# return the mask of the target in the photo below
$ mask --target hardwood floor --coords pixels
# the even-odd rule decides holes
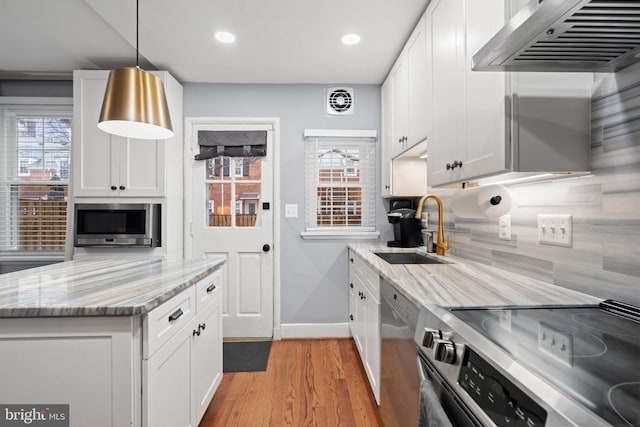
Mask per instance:
[[[381,423],[376,403],[352,340],[346,339],[293,340],[274,341],[266,372],[225,373],[221,383],[199,427],[263,426],[278,427],[290,426],[299,427],[380,427]]]

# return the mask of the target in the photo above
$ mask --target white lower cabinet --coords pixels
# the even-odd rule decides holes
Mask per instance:
[[[191,331],[190,327],[194,324],[193,320],[184,327],[149,359],[143,361],[143,374],[145,381],[143,395],[143,412],[146,417],[143,425],[150,426],[182,427],[195,426],[191,410],[192,395],[191,390],[191,366],[192,354]]]
[[[361,360],[376,400],[380,403],[380,350],[381,346],[380,325],[380,315],[379,276],[351,251],[349,251],[349,319],[351,333],[359,352]]]
[[[196,319],[197,323],[193,328],[200,328],[200,335],[192,339],[191,370],[191,379],[194,389],[195,414],[197,422],[201,420],[222,378],[222,312],[221,295],[218,295],[212,303],[199,313]]]
[[[162,313],[162,317],[167,323],[178,322],[175,316],[188,316],[190,308],[196,311],[195,316],[170,337],[166,337],[163,344],[143,361],[143,425],[149,427],[170,427],[197,426],[205,412],[222,378],[222,298],[221,273],[217,272],[163,304],[148,314],[147,319],[153,319],[158,310]],[[206,305],[196,304],[196,302],[207,301]],[[180,302],[179,306],[175,306],[175,301]],[[169,321],[169,315],[175,319]]]

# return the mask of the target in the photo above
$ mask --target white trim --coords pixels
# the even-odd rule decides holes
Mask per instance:
[[[381,233],[377,231],[344,231],[332,229],[333,230],[319,231],[321,230],[313,231],[305,231],[301,232],[301,237],[306,240],[345,240],[378,239]]]
[[[184,256],[187,260],[193,257],[193,238],[191,234],[191,225],[193,216],[192,209],[192,195],[191,162],[195,154],[191,149],[190,137],[195,125],[204,124],[239,124],[258,130],[273,129],[273,192],[271,204],[273,215],[273,276],[273,339],[281,339],[281,279],[280,256],[280,191],[280,119],[276,117],[184,117],[184,147],[185,153],[184,162]]]
[[[338,129],[305,129],[303,134],[305,138],[321,137],[332,138],[364,138],[377,139],[377,130],[360,130]]]
[[[349,323],[303,323],[281,324],[281,339],[296,338],[340,338],[351,337]]]

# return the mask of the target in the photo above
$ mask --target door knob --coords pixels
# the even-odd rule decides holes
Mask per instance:
[[[269,252],[271,248],[269,244],[264,244],[262,248],[263,252]]]

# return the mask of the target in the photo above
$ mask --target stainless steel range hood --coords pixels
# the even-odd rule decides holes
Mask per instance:
[[[620,0],[531,0],[486,44],[473,57],[472,69],[478,71],[532,71],[613,72],[640,61],[640,1]]]

